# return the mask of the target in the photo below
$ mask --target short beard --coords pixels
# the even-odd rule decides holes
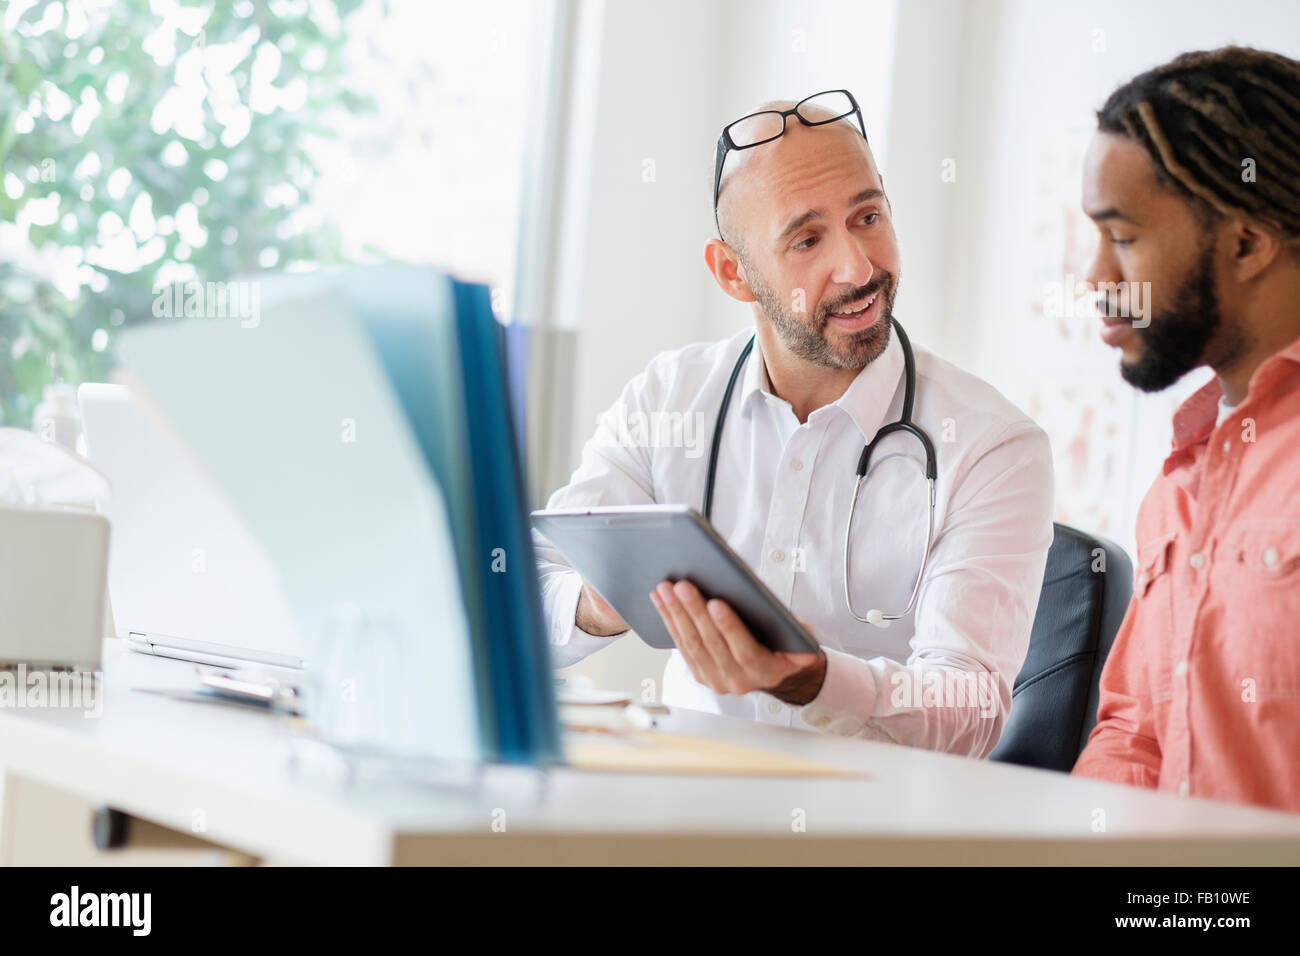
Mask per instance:
[[[1208,240],[1201,249],[1198,262],[1182,281],[1167,308],[1153,317],[1147,327],[1133,329],[1141,343],[1141,351],[1136,361],[1129,363],[1121,359],[1120,372],[1126,382],[1145,392],[1157,392],[1169,387],[1191,371],[1207,363],[1207,352],[1216,337],[1223,338],[1225,327],[1215,286],[1213,263],[1215,246]],[[1227,360],[1241,348],[1240,335],[1235,335],[1231,342],[1221,342],[1222,359]]]
[[[879,271],[870,283],[832,302],[819,306],[811,322],[791,311],[786,310],[780,298],[764,281],[742,253],[741,260],[751,291],[786,349],[799,358],[817,366],[838,369],[860,369],[878,358],[889,346],[897,281],[895,274]],[[881,312],[874,325],[854,333],[844,345],[834,346],[825,335],[831,313],[843,306],[878,292],[882,295],[880,303]]]

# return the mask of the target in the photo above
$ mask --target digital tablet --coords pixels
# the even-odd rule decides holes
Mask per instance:
[[[758,641],[773,651],[814,652],[819,648],[810,634],[699,513],[687,506],[651,505],[645,506],[547,510],[532,512],[533,524],[650,647],[669,648],[676,646],[648,596],[661,581],[690,580],[707,599],[717,598],[728,602]]]

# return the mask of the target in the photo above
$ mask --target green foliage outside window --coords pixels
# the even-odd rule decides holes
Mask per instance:
[[[0,306],[0,424],[26,426],[46,383],[104,379],[111,366],[115,333],[122,326],[152,318],[155,285],[167,281],[231,281],[262,269],[338,263],[341,256],[337,233],[296,213],[309,209],[318,172],[308,152],[313,137],[331,137],[331,116],[373,111],[373,101],[349,87],[345,58],[348,20],[362,0],[223,2],[196,5],[120,0],[112,4],[40,1],[19,13],[0,0],[0,18],[13,22],[0,38]],[[111,237],[119,223],[129,238],[125,255],[110,255]],[[29,221],[25,237],[18,225],[26,209]]]

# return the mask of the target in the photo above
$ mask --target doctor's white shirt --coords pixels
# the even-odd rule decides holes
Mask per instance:
[[[736,386],[722,433],[711,523],[762,580],[810,628],[828,657],[826,679],[816,699],[803,706],[788,705],[765,692],[721,695],[696,682],[679,651],[672,650],[663,678],[663,703],[808,730],[886,741],[979,757],[993,750],[1010,709],[1012,684],[1024,661],[1052,535],[1053,470],[1046,434],[988,384],[916,346],[915,422],[930,435],[937,456],[936,523],[931,553],[913,613],[883,629],[853,618],[843,596],[843,539],[860,453],[879,428],[899,418],[904,390],[903,350],[895,333],[884,353],[863,369],[837,401],[814,411],[800,425],[789,404],[772,393],[757,341]],[[658,504],[701,505],[719,403],[737,358],[753,333],[749,328],[726,340],[659,354],[628,386],[597,426],[568,485],[553,493],[549,508]],[[893,614],[906,607],[922,561],[928,506],[923,447],[915,437],[895,432],[877,445],[854,515],[851,542],[853,604],[859,615],[874,607]],[[573,623],[583,580],[548,542],[534,531],[553,664],[562,668],[621,638],[589,635]]]

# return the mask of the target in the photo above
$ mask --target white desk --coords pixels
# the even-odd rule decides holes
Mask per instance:
[[[665,729],[722,738],[864,770],[867,780],[620,774],[497,768],[453,774],[455,781],[431,786],[380,771],[362,771],[350,782],[315,760],[291,766],[293,734],[271,717],[230,707],[179,701],[137,691],[133,687],[187,688],[194,665],[134,654],[112,639],[106,643],[104,713],[96,720],[68,710],[0,710],[0,768],[14,780],[30,781],[188,834],[201,821],[203,838],[271,862],[335,864],[436,863],[510,863],[1083,864],[1300,864],[1300,816],[1160,794],[1038,771],[680,711],[661,721]],[[807,832],[792,832],[795,810],[802,810]],[[1105,814],[1105,832],[1093,832],[1098,808]]]

